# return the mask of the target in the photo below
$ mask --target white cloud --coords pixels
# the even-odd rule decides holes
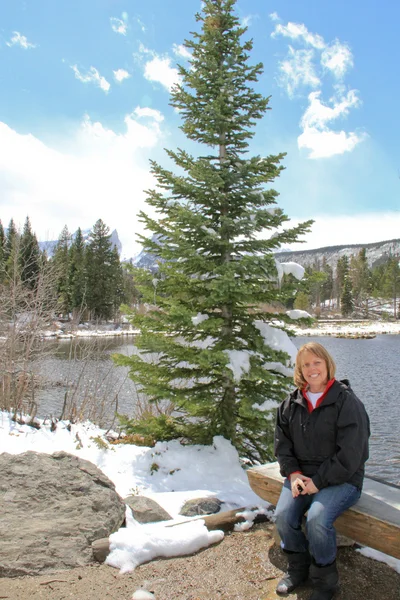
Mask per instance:
[[[148,54],[154,56],[155,54],[153,51],[144,46],[144,44],[140,42],[139,45],[139,53],[142,54]]]
[[[164,117],[160,111],[156,109],[152,109],[148,107],[139,107],[139,106],[135,108],[134,113],[137,117],[148,117],[154,119],[154,121],[159,122],[159,123],[163,121]]]
[[[111,17],[110,20],[112,30],[116,33],[118,33],[122,35],[126,35],[128,26],[127,19],[128,17],[126,13],[122,13],[122,19],[117,18],[115,17]]]
[[[145,64],[144,73],[145,78],[151,81],[159,82],[162,85],[170,92],[173,86],[181,81],[177,68],[171,66],[171,58],[167,56],[162,57],[155,55],[152,59]]]
[[[248,27],[250,26],[252,21],[254,17],[254,15],[247,15],[241,19],[241,26],[244,27]]]
[[[190,59],[192,56],[191,54],[185,46],[181,44],[179,45],[174,43],[173,46],[173,51],[175,55],[182,57],[186,59]]]
[[[366,133],[348,132],[343,130],[335,131],[330,127],[330,123],[341,117],[347,117],[350,110],[359,107],[360,101],[355,90],[346,91],[343,81],[344,76],[353,65],[353,57],[348,45],[336,39],[328,45],[319,34],[310,33],[305,25],[301,23],[288,22],[287,25],[276,24],[271,36],[275,37],[281,35],[313,48],[294,49],[290,44],[287,57],[279,63],[279,71],[278,84],[285,88],[288,95],[292,98],[297,90],[305,87],[320,88],[309,94],[309,104],[300,121],[302,132],[298,138],[298,148],[307,150],[309,159],[325,158],[351,151],[366,137]],[[329,72],[334,75],[335,81],[333,85],[334,93],[327,104],[321,101],[321,90],[324,77]],[[319,60],[319,69],[317,69],[316,56]],[[277,20],[274,14],[273,20]]]
[[[10,47],[14,45],[18,45],[24,49],[31,49],[37,47],[37,45],[32,43],[28,42],[27,38],[19,32],[18,31],[14,31],[12,36],[9,42],[6,42],[7,46],[9,46]]]
[[[110,88],[110,84],[104,77],[100,75],[97,69],[92,66],[89,69],[86,74],[82,74],[78,69],[77,65],[72,65],[71,67],[75,74],[75,77],[80,81],[84,83],[93,83],[102,89],[106,94]]]
[[[321,130],[314,128],[306,128],[298,138],[298,145],[299,149],[305,149],[309,151],[308,157],[312,159],[328,158],[338,154],[342,154],[351,151],[365,138],[365,134],[358,134],[354,132],[348,133],[342,130],[338,132],[327,129]]]
[[[65,223],[72,232],[80,225],[83,229],[92,227],[98,218],[102,218],[111,229],[117,228],[124,248],[125,255],[129,257],[136,252],[135,233],[143,229],[136,216],[139,210],[145,208],[147,213],[150,209],[144,204],[145,198],[144,190],[154,187],[155,181],[149,170],[148,159],[154,157],[154,152],[159,146],[163,136],[160,126],[163,117],[158,111],[150,112],[137,106],[133,114],[125,115],[123,133],[118,133],[86,116],[68,139],[61,139],[49,146],[31,134],[22,135],[0,121],[0,195],[2,199],[2,219],[7,224],[12,216],[17,223],[22,225],[27,215],[31,217],[33,228],[41,240],[56,239]],[[137,119],[142,110],[148,118],[144,124]]]
[[[325,47],[325,43],[323,37],[317,34],[310,33],[305,25],[291,22],[286,25],[277,24],[272,34],[271,34],[273,38],[279,35],[293,39],[297,39],[304,42],[308,45],[310,45],[317,49],[322,49]]]
[[[167,55],[160,55],[140,43],[139,46],[139,53],[133,56],[142,67],[144,71],[144,77],[148,80],[158,82],[170,92],[173,86],[181,82],[181,78],[179,74],[178,69],[172,66],[172,59]],[[179,46],[174,43],[173,48],[174,53],[183,56],[183,52],[186,50],[184,46]]]
[[[297,89],[302,86],[307,86],[315,88],[319,86],[321,82],[316,73],[313,62],[314,54],[314,49],[295,49],[289,46],[289,52],[287,58],[279,64],[280,75],[278,81],[279,85],[285,88],[289,96],[292,97]]]
[[[320,99],[321,91],[309,93],[309,105],[302,118],[300,124],[304,132],[298,138],[298,147],[309,151],[309,159],[325,158],[353,150],[356,145],[362,141],[366,137],[364,133],[360,133],[340,131],[338,132],[330,129],[327,124],[339,118],[347,116],[351,108],[355,108],[360,105],[360,101],[356,94],[355,90],[350,90],[347,95],[339,99],[331,98],[332,107],[322,103]]]
[[[119,83],[128,78],[131,76],[126,70],[122,69],[118,69],[118,70],[113,71],[113,73],[115,80]]]
[[[333,105],[332,107],[322,103],[320,99],[321,92],[319,91],[313,92],[309,94],[309,105],[302,118],[301,123],[302,127],[313,126],[322,128],[329,122],[343,116],[347,116],[351,108],[355,108],[360,105],[360,101],[355,90],[350,90],[345,97],[343,97],[339,100],[332,99],[331,101]]]
[[[142,32],[145,33],[147,29],[146,28],[146,27],[142,21],[137,16],[136,20]]]
[[[353,67],[353,57],[349,47],[336,39],[332,44],[324,49],[321,56],[321,63],[324,68],[331,71],[337,79],[342,79],[348,70]]]
[[[269,14],[270,19],[274,22],[280,21],[280,18],[277,12],[273,12]]]
[[[385,212],[372,212],[360,213],[351,215],[341,214],[333,216],[325,215],[312,215],[299,219],[300,218],[291,219],[290,226],[293,226],[310,218],[315,219],[311,232],[305,236],[305,243],[301,244],[293,244],[289,246],[294,250],[300,250],[312,249],[335,245],[364,244],[389,240],[399,238],[400,222],[400,211],[394,212],[387,211]]]

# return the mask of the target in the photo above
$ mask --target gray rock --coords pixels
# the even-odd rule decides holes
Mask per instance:
[[[188,516],[204,515],[218,513],[220,509],[222,502],[217,498],[210,497],[204,498],[194,499],[187,501],[183,506],[180,512],[181,515]]]
[[[40,574],[86,565],[93,562],[91,543],[97,539],[107,537],[124,523],[126,505],[116,492],[114,485],[94,464],[63,452],[50,455],[33,452],[26,452],[20,455],[0,454],[0,530],[1,534],[0,553],[0,577]]]
[[[172,518],[158,503],[147,497],[138,495],[136,496],[129,496],[125,498],[125,502],[132,510],[134,518],[140,523],[149,523],[167,520],[171,520]]]

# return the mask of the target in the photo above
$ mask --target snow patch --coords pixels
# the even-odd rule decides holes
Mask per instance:
[[[203,314],[199,313],[194,317],[191,318],[192,322],[195,326],[208,319],[209,317],[210,316]]]
[[[293,309],[293,310],[286,311],[286,313],[289,317],[293,319],[308,318],[312,318],[310,314],[306,311],[297,309]]]
[[[227,364],[227,368],[231,369],[234,375],[234,381],[239,382],[243,375],[248,373],[250,369],[250,352],[243,350],[225,350],[224,352],[228,355],[229,359],[229,363]]]
[[[289,356],[292,363],[295,363],[297,352],[297,348],[290,339],[287,333],[281,329],[272,326],[260,320],[259,320],[254,323],[259,330],[264,339],[264,343],[268,346],[274,349],[286,352]]]

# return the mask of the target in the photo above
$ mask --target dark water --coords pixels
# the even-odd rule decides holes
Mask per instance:
[[[297,348],[310,341],[321,342],[333,357],[337,366],[336,378],[341,379],[349,379],[353,390],[365,405],[371,421],[370,458],[367,464],[367,473],[395,483],[400,483],[400,335],[380,335],[373,339],[348,339],[325,337],[298,337],[293,340]]]
[[[348,378],[353,389],[366,406],[371,422],[370,459],[367,464],[368,473],[395,483],[400,483],[400,336],[390,335],[380,335],[373,339],[349,339],[325,337],[298,337],[293,340],[296,347],[313,340],[321,342],[333,356],[337,365],[337,379]],[[53,415],[59,416],[62,409],[67,383],[70,397],[76,388],[80,390],[81,398],[76,398],[79,404],[86,398],[96,398],[97,414],[90,417],[103,426],[109,426],[117,401],[119,413],[132,416],[139,397],[134,384],[127,376],[127,368],[114,368],[110,357],[112,353],[132,354],[134,350],[133,338],[88,339],[76,341],[45,342],[54,351],[53,355],[41,361],[41,369],[45,378],[51,379],[54,385],[43,389],[40,394],[39,416]]]

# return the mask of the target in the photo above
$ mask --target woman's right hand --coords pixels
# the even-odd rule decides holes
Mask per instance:
[[[306,493],[304,491],[305,485],[309,478],[300,473],[294,473],[290,475],[290,480],[292,495],[295,498]]]

